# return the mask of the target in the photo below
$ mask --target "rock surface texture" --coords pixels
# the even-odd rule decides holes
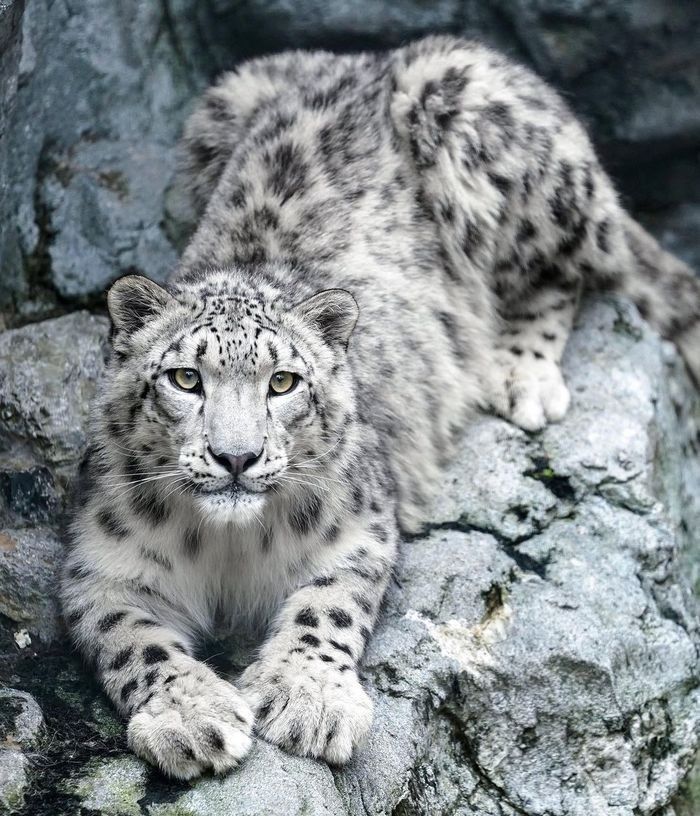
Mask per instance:
[[[379,816],[699,816],[700,767],[687,782],[700,734],[700,676],[697,596],[700,592],[700,405],[674,350],[654,337],[630,307],[615,300],[589,303],[569,346],[567,368],[574,404],[565,422],[530,436],[495,418],[480,418],[467,431],[425,533],[405,543],[402,562],[364,663],[365,683],[376,704],[375,725],[364,748],[343,771],[295,758],[259,741],[240,772],[187,785],[169,782],[126,752],[123,726],[64,641],[54,597],[68,489],[85,449],[87,408],[103,365],[106,333],[103,290],[116,275],[135,271],[160,279],[170,270],[186,237],[188,215],[170,186],[177,136],[194,96],[220,72],[243,58],[289,47],[385,48],[434,31],[480,37],[530,65],[558,86],[589,125],[628,202],[668,247],[698,268],[700,208],[700,5],[664,0],[456,0],[376,2],[372,0],[123,0],[117,4],[97,0],[0,0],[0,810],[28,816],[243,816],[341,814]],[[220,643],[211,649],[219,661],[234,649]]]
[[[345,770],[295,758],[259,740],[242,768],[225,778],[206,778],[194,784],[171,783],[125,752],[123,728],[56,632],[55,608],[39,606],[51,597],[54,552],[59,548],[47,522],[28,521],[0,534],[0,594],[5,652],[0,673],[15,690],[0,697],[6,734],[0,757],[0,795],[18,814],[56,816],[75,813],[174,816],[349,814],[360,816],[440,814],[467,816],[680,816],[685,805],[674,800],[693,759],[700,733],[700,665],[697,603],[690,588],[700,525],[700,466],[693,429],[700,418],[700,402],[673,348],[658,341],[630,306],[612,299],[587,304],[571,342],[566,369],[574,397],[569,417],[538,435],[529,435],[496,418],[482,417],[467,429],[426,532],[405,543],[402,560],[381,623],[364,659],[364,680],[375,702],[375,723],[367,743]],[[48,343],[56,351],[48,368],[45,358],[24,357],[22,383],[43,382],[34,400],[17,400],[11,421],[0,428],[2,440],[26,439],[40,461],[74,461],[84,441],[84,410],[52,399],[69,371],[96,374],[105,325],[82,313],[1,334],[0,348],[26,349]],[[20,649],[8,640],[24,629],[32,642]],[[32,719],[31,741],[19,719]],[[14,398],[23,386],[13,379]]]
[[[589,123],[606,161],[634,207],[652,210],[651,225],[679,252],[693,259],[682,225],[697,221],[700,190],[698,159],[700,144],[700,4],[654,0],[443,0],[437,2],[350,0],[208,0],[124,0],[118,3],[87,0],[76,6],[63,0],[1,0],[0,5],[0,176],[5,194],[0,199],[0,322],[13,326],[80,307],[101,305],[104,286],[118,275],[132,270],[163,278],[175,260],[182,239],[180,210],[168,191],[175,160],[174,144],[194,95],[224,69],[246,57],[291,47],[349,50],[390,48],[433,31],[483,39],[536,69],[564,92],[572,105]],[[681,222],[681,230],[668,229],[668,219]]]

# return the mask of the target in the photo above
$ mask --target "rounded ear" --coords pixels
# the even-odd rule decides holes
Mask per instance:
[[[130,334],[141,328],[148,319],[160,313],[174,298],[161,286],[147,278],[139,275],[127,275],[117,280],[110,288],[107,298],[108,309],[115,331]]]
[[[303,320],[314,325],[322,334],[328,345],[347,347],[348,342],[359,316],[359,308],[354,296],[344,289],[329,289],[320,292],[294,307],[294,312]]]

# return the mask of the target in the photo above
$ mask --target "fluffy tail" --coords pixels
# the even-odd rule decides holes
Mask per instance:
[[[623,228],[626,242],[631,254],[631,267],[618,283],[620,289],[632,299],[642,314],[665,337],[676,343],[680,350],[696,383],[700,387],[700,279],[689,266],[662,248],[646,230],[625,213]]]

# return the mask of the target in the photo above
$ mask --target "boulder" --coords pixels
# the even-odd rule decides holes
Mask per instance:
[[[324,48],[338,51],[394,47],[433,31],[480,38],[528,64],[560,88],[589,125],[607,163],[633,206],[652,210],[698,200],[697,154],[700,143],[700,5],[652,0],[441,0],[437,2],[345,0],[251,0],[243,4],[234,0],[168,0],[83,1],[76,10],[64,2],[6,0],[0,4],[0,172],[5,194],[0,202],[0,323],[14,326],[81,306],[100,306],[105,284],[129,270],[161,278],[174,263],[185,226],[166,216],[168,187],[176,160],[175,143],[193,99],[218,73],[243,59],[285,48]]]
[[[565,367],[574,402],[565,421],[530,435],[495,417],[480,417],[466,431],[425,531],[405,542],[396,579],[388,593],[382,618],[363,661],[364,682],[375,703],[375,722],[367,741],[347,768],[339,769],[291,756],[259,740],[240,769],[227,776],[183,784],[167,781],[125,751],[123,730],[90,677],[60,643],[21,649],[7,643],[2,665],[11,683],[37,697],[53,736],[34,749],[46,774],[25,775],[23,814],[59,816],[70,813],[212,816],[238,814],[415,816],[442,813],[475,816],[674,816],[692,814],[693,789],[681,800],[678,793],[693,762],[700,733],[698,608],[691,590],[700,562],[700,470],[695,439],[700,401],[674,348],[656,338],[630,305],[612,298],[587,303],[567,351]],[[15,751],[0,774],[17,777]],[[44,333],[40,323],[22,331]]]
[[[30,694],[10,688],[0,688],[0,722],[2,726],[2,741],[0,745],[0,804],[5,812],[16,811],[24,805],[24,791],[27,784],[27,772],[29,760],[23,750],[30,749],[36,745],[38,737],[44,725],[43,715],[38,705]]]

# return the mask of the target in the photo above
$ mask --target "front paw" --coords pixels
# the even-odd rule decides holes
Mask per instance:
[[[249,667],[240,679],[241,689],[257,716],[256,730],[265,739],[280,746],[291,753],[322,759],[337,765],[346,763],[369,729],[372,719],[372,703],[361,686],[354,667],[342,662],[323,660],[329,656],[321,654],[292,654],[263,658]]]
[[[233,686],[220,678],[205,666],[195,664],[193,668],[165,681],[160,688],[130,719],[127,730],[129,746],[136,754],[159,768],[166,774],[183,780],[193,778],[210,769],[218,773],[226,772],[238,764],[251,748],[252,713],[246,702]]]

